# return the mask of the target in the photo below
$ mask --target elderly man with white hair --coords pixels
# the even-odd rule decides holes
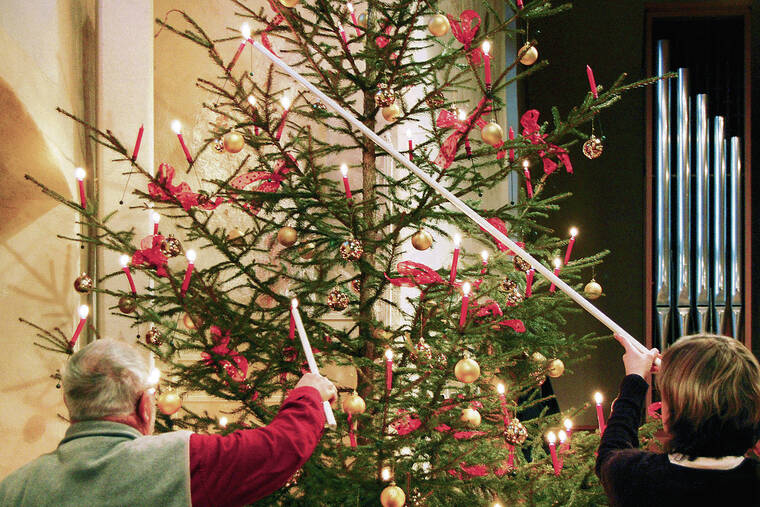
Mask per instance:
[[[325,421],[322,400],[334,401],[337,397],[336,387],[328,380],[317,374],[305,374],[284,401],[278,414],[269,425],[261,428],[236,431],[226,436],[204,435],[183,431],[153,435],[155,412],[154,390],[149,381],[149,368],[146,360],[133,346],[114,340],[97,340],[71,356],[62,374],[64,399],[70,415],[71,425],[55,451],[41,456],[13,473],[0,483],[0,506],[115,506],[136,505],[167,506],[206,505],[243,505],[264,497],[282,486],[311,456],[321,436]]]

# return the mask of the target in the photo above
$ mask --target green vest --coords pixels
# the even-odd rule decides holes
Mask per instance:
[[[85,421],[71,425],[56,450],[38,458],[12,473],[0,483],[0,506],[171,506],[184,507],[191,505],[189,458],[189,432],[185,431],[146,436],[128,425],[107,421]]]

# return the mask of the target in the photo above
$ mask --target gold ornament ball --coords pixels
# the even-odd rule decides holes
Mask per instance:
[[[183,316],[183,323],[186,328],[190,330],[194,330],[197,329],[203,325],[203,319],[197,316],[192,316],[186,312]]]
[[[360,26],[366,28],[367,24],[367,14],[364,12],[358,15],[358,22]]]
[[[94,282],[92,278],[88,275],[86,273],[82,273],[79,277],[76,278],[73,285],[76,292],[83,294],[89,294],[92,290],[94,286]]]
[[[382,491],[380,498],[381,503],[383,507],[402,507],[405,505],[406,497],[404,491],[393,483],[392,483]]]
[[[236,132],[230,132],[224,136],[224,147],[227,152],[234,153],[238,153],[243,149],[245,142],[243,137],[240,133]]]
[[[129,314],[134,312],[137,308],[137,304],[136,299],[132,296],[123,296],[119,298],[118,307],[121,312],[125,314]]]
[[[294,228],[287,226],[281,228],[278,232],[277,237],[278,242],[285,247],[289,247],[296,243],[297,239],[297,232]]]
[[[582,147],[583,154],[590,159],[595,159],[599,157],[603,152],[604,145],[601,140],[592,134],[584,143]]]
[[[396,121],[401,114],[401,109],[398,104],[395,103],[381,109],[382,117],[388,122],[392,122]]]
[[[180,241],[171,234],[162,240],[160,247],[161,252],[168,257],[174,257],[180,255],[183,251],[183,249]]]
[[[425,250],[431,247],[433,240],[432,236],[428,232],[424,230],[420,229],[412,236],[411,241],[414,248],[421,251]]]
[[[505,440],[512,445],[520,445],[524,443],[528,435],[527,431],[518,418],[512,418],[508,424],[504,431]]]
[[[436,14],[429,20],[428,28],[431,34],[437,37],[440,37],[445,35],[449,32],[450,28],[450,23],[448,19],[445,15],[440,14]]]
[[[560,377],[564,373],[565,367],[563,361],[557,358],[550,360],[547,369],[547,373],[549,377],[556,378]]]
[[[502,143],[503,137],[503,131],[499,124],[494,122],[490,122],[482,127],[481,132],[481,136],[483,141],[488,144],[495,147]]]
[[[181,398],[174,390],[161,393],[158,397],[156,401],[158,409],[165,415],[171,415],[177,412],[181,407]]]
[[[470,427],[478,427],[481,423],[481,416],[477,410],[472,408],[467,408],[463,409],[461,414],[460,419],[463,423]]]
[[[228,242],[229,242],[231,246],[241,248],[245,246],[244,234],[239,228],[234,228],[228,233],[226,238]]]
[[[547,359],[542,353],[538,352],[534,352],[531,356],[531,360],[538,365],[542,366],[546,363]]]
[[[538,52],[537,48],[529,43],[526,43],[519,51],[520,59],[520,63],[526,66],[533,65],[538,59]]]
[[[354,415],[358,414],[362,414],[366,409],[366,405],[363,399],[354,391],[349,397],[345,398],[342,404],[343,411],[348,414]]]
[[[151,326],[151,328],[146,332],[145,336],[145,340],[146,344],[156,346],[160,346],[162,342],[161,343],[162,334],[155,326]]]
[[[316,251],[316,244],[313,242],[309,242],[302,245],[299,249],[299,254],[301,258],[306,259],[311,259],[314,255]]]
[[[592,278],[590,282],[585,285],[584,289],[584,293],[588,299],[593,300],[598,299],[603,293],[601,285],[599,284]]]
[[[299,0],[279,0],[280,3],[286,7],[291,8],[295,7],[299,2]]]
[[[464,383],[471,383],[476,381],[480,375],[480,368],[478,363],[474,360],[470,358],[462,358],[455,366],[454,372],[457,379]]]

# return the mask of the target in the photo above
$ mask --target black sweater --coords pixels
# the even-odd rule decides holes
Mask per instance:
[[[709,470],[689,468],[670,463],[667,455],[638,450],[638,428],[648,384],[640,375],[629,375],[624,378],[619,395],[601,440],[596,463],[596,470],[612,506],[703,506],[760,506],[760,484],[756,462],[746,459],[738,467],[728,470]]]

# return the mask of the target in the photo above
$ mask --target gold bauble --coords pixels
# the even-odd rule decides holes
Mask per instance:
[[[542,366],[546,363],[547,359],[542,353],[538,352],[534,352],[531,356],[531,360],[535,363]]]
[[[234,228],[228,233],[226,238],[231,246],[240,248],[244,247],[246,243],[245,244],[244,233],[240,229]]]
[[[448,19],[445,15],[440,14],[436,14],[429,20],[428,28],[431,34],[437,37],[440,37],[445,35],[449,32],[450,28],[450,23]]]
[[[146,332],[145,336],[145,340],[146,344],[156,346],[160,346],[162,342],[161,343],[162,334],[155,326],[151,326],[151,328]]]
[[[533,65],[538,59],[538,51],[535,46],[531,45],[530,43],[526,43],[519,51],[518,53],[520,56],[520,63],[527,66]]]
[[[279,0],[280,3],[285,6],[289,8],[292,8],[296,6],[299,2],[299,0]]]
[[[584,293],[587,298],[591,300],[598,299],[603,293],[601,285],[599,284],[592,278],[590,282],[584,286]]]
[[[277,237],[278,242],[285,247],[289,247],[296,243],[297,239],[297,232],[294,228],[287,226],[281,228],[278,232]]]
[[[418,250],[424,250],[428,249],[432,245],[433,239],[431,235],[427,231],[420,229],[412,236],[411,241],[414,248]]]
[[[395,103],[381,109],[382,117],[388,122],[392,122],[396,121],[401,114],[401,110],[400,106],[396,103]]]
[[[507,443],[514,445],[520,445],[526,441],[528,435],[527,431],[518,418],[512,418],[503,432]]]
[[[161,252],[168,257],[174,257],[179,255],[183,252],[183,248],[180,241],[172,235],[170,233],[167,237],[162,240],[160,247]]]
[[[358,15],[358,24],[362,27],[366,28],[367,26],[367,16],[366,12],[364,12]]]
[[[312,258],[316,252],[316,244],[313,242],[309,242],[302,245],[299,249],[299,253],[300,257],[307,260]]]
[[[499,124],[494,122],[490,122],[482,127],[481,132],[481,136],[483,141],[488,144],[495,147],[501,144],[503,140],[503,131]]]
[[[462,358],[455,366],[454,372],[457,379],[464,383],[471,383],[476,381],[480,375],[480,368],[478,363],[474,360],[470,358]]]
[[[343,411],[348,414],[354,415],[363,413],[366,409],[366,405],[363,399],[354,391],[349,397],[345,398],[342,404]]]
[[[203,319],[197,316],[192,316],[186,312],[183,316],[183,323],[186,328],[190,330],[194,330],[197,329],[203,325]]]
[[[73,285],[76,292],[83,294],[89,294],[92,290],[94,286],[94,282],[92,278],[88,275],[86,273],[82,273],[78,278],[76,278]]]
[[[461,421],[470,427],[478,427],[481,423],[481,416],[477,410],[472,408],[467,408],[463,409],[460,417],[460,421]]]
[[[174,390],[161,393],[157,398],[156,403],[159,410],[166,415],[171,415],[177,412],[181,407],[181,398]]]
[[[240,133],[236,132],[230,132],[224,136],[224,146],[225,150],[231,153],[236,153],[240,152],[243,148],[245,144],[244,138]]]
[[[380,498],[381,503],[383,507],[402,507],[405,505],[406,497],[404,491],[393,483],[392,483],[382,491]]]
[[[118,307],[121,312],[125,314],[130,314],[136,310],[137,306],[136,298],[132,296],[121,296],[118,301]]]
[[[556,378],[560,377],[564,373],[565,367],[563,361],[557,358],[550,361],[547,367],[547,373],[549,377]]]

